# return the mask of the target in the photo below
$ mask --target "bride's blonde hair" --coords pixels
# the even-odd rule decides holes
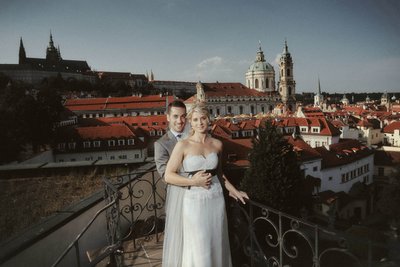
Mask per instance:
[[[208,109],[205,104],[200,102],[201,103],[195,103],[191,108],[188,113],[186,117],[190,123],[194,112],[197,112],[203,115],[206,115],[207,119],[207,123],[210,123],[210,114]],[[191,128],[189,134],[190,136],[194,134],[194,130],[192,129]]]

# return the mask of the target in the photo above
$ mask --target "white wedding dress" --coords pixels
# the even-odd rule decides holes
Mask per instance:
[[[231,258],[226,215],[224,198],[222,188],[216,175],[212,177],[212,183],[209,189],[193,186],[189,189],[175,186],[169,186],[167,196],[166,210],[167,214],[164,242],[163,259],[163,267],[227,267],[231,266]],[[199,155],[188,155],[183,162],[183,168],[185,172],[190,172],[198,170],[212,169],[216,169],[218,165],[218,154],[213,152],[205,156]]]

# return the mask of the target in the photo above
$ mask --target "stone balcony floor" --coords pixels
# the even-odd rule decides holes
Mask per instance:
[[[162,263],[163,234],[159,234],[159,241],[157,242],[155,235],[150,236],[149,240],[139,239],[135,240],[137,245],[135,249],[133,245],[133,241],[126,241],[123,246],[124,246],[123,262],[124,266],[137,266],[142,267],[140,266],[153,267],[161,267]]]

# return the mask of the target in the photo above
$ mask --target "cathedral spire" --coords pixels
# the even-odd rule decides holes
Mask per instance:
[[[55,46],[54,47],[53,37],[51,31],[50,32],[50,37],[49,44],[46,50],[46,60],[47,60],[49,64],[53,65],[57,64],[57,62],[61,61],[61,56],[59,52]]]
[[[25,63],[26,59],[26,54],[22,39],[22,36],[20,39],[19,57],[19,64],[21,64]]]

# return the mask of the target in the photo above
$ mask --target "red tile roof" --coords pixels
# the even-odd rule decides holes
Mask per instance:
[[[226,96],[233,97],[278,97],[278,92],[260,92],[254,89],[249,88],[240,83],[222,83],[216,82],[218,83],[203,83],[204,93],[205,91],[206,96],[210,98],[215,97],[228,97]],[[193,96],[188,99],[184,102],[190,103],[196,100],[195,96]]]
[[[130,128],[123,124],[112,124],[114,125],[104,126],[86,127],[82,127],[76,128],[77,131],[80,137],[84,140],[101,140],[117,138],[131,138],[135,137],[134,133],[133,132]]]
[[[303,140],[304,139],[299,138],[295,138],[295,139],[291,136],[286,136],[287,141],[293,146],[294,151],[296,151],[300,157],[301,161],[307,161],[315,159],[322,158],[320,154]]]
[[[315,148],[321,155],[323,159],[322,163],[322,168],[330,168],[343,165],[349,164],[360,159],[364,158],[373,154],[373,151],[361,144],[358,140],[348,139],[340,139],[339,143],[333,144],[329,146],[329,151],[324,146]]]
[[[392,133],[393,135],[394,131],[395,130],[400,130],[400,121],[396,121],[394,122],[393,122],[383,128],[383,132],[386,133]]]

